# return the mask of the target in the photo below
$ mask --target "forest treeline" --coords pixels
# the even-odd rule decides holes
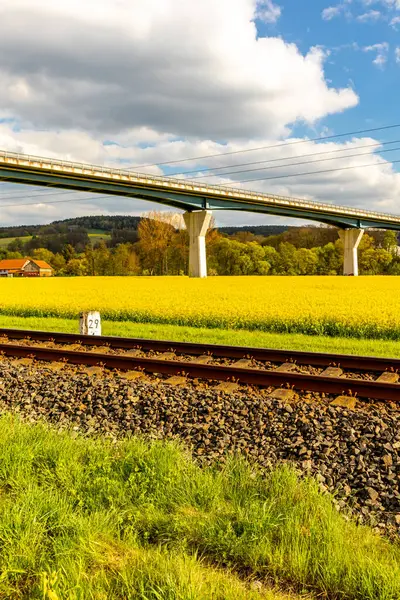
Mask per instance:
[[[181,215],[164,212],[152,212],[143,217],[106,217],[97,217],[96,227],[110,233],[107,241],[101,240],[92,244],[88,232],[88,226],[94,227],[93,217],[73,218],[73,226],[66,221],[43,227],[26,242],[20,238],[9,243],[7,248],[0,248],[0,258],[17,258],[28,255],[45,261],[53,266],[56,275],[63,276],[106,275],[183,275],[187,273],[188,263],[188,235],[182,224]],[[206,239],[209,275],[334,275],[342,273],[343,259],[343,247],[336,228],[325,227],[291,227],[273,235],[262,235],[259,228],[238,228],[231,235],[214,227],[209,228]],[[359,247],[359,268],[361,274],[400,274],[397,232],[373,230],[364,234]]]
[[[8,238],[21,237],[66,234],[72,231],[77,231],[86,232],[89,230],[100,230],[106,232],[123,229],[136,230],[142,217],[119,215],[97,215],[91,216],[76,217],[59,221],[55,221],[47,225],[27,225],[0,227],[0,239]]]

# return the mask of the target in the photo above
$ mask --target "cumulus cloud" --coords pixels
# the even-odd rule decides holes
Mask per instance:
[[[285,134],[288,124],[301,120],[312,123],[328,114],[342,111],[356,104],[358,99],[352,88],[334,89],[324,79],[324,52],[314,47],[304,56],[295,45],[273,37],[258,37],[254,21],[257,11],[276,6],[265,2],[256,4],[255,0],[204,0],[196,4],[179,0],[88,0],[84,4],[79,0],[36,0],[0,0],[0,103],[4,116],[16,116],[25,123],[34,123],[37,128],[79,128],[111,135],[129,128],[150,127],[162,133],[174,132],[178,136],[205,136],[217,139],[226,139]]]
[[[400,47],[397,47],[395,50],[395,57],[396,63],[400,64]]]
[[[323,19],[328,21],[338,16],[342,13],[343,9],[343,5],[339,4],[340,5],[330,6],[324,9],[321,14]]]
[[[362,51],[369,52],[375,52],[377,57],[373,60],[373,64],[380,68],[384,67],[388,59],[389,44],[387,42],[379,43],[364,47]]]
[[[255,22],[258,18],[273,24],[278,18],[280,9],[277,3],[265,0],[204,0],[196,3],[179,0],[58,0],[0,0],[0,149],[58,158],[145,170],[157,174],[170,171],[154,163],[247,150],[255,147],[275,145],[280,137],[290,135],[292,124],[302,122],[313,124],[327,115],[343,111],[358,104],[358,97],[351,87],[337,89],[324,78],[326,54],[319,47],[302,54],[297,46],[279,37],[259,37]],[[219,177],[208,176],[200,180],[238,185],[273,193],[297,196],[380,209],[395,210],[400,191],[399,176],[388,162],[366,148],[367,157],[343,159],[332,153],[332,161],[319,166],[356,166],[354,170],[317,174],[318,165],[288,166],[286,162],[298,161],[303,154],[344,149],[344,144],[312,142],[300,140],[301,144],[211,159],[186,161],[179,166],[182,171],[195,170],[197,176],[203,167],[233,165],[229,170],[244,162],[286,159],[284,170],[276,161],[254,174],[259,181],[239,183],[253,174],[228,174],[223,168]],[[147,202],[122,198],[102,198],[71,192],[18,188],[2,184],[0,195],[1,224],[43,222],[75,215],[116,213],[137,214],[152,208]],[[217,222],[258,223],[260,216],[217,214]],[[313,174],[282,179],[281,174],[292,174],[308,170]],[[371,144],[371,140],[353,140],[348,147]],[[17,196],[25,196],[30,207],[18,207],[22,202]],[[372,162],[372,167],[363,170],[361,161]]]
[[[395,10],[400,10],[400,0],[379,0],[382,2],[390,8],[397,9]]]
[[[281,15],[281,10],[280,6],[276,5],[272,0],[259,0],[258,4],[257,2],[256,18],[266,23],[276,23]]]
[[[343,15],[348,18],[352,18],[351,6],[354,0],[343,0],[335,5],[328,6],[322,11],[321,15],[324,20],[330,20],[336,17]]]
[[[361,0],[363,4],[367,6],[376,5],[381,5],[389,9],[395,9],[393,10],[399,9],[400,11],[400,0]]]
[[[373,22],[375,22],[380,19],[382,15],[381,15],[380,11],[376,10],[371,10],[367,12],[357,16],[356,20],[362,23]]]
[[[396,17],[391,17],[393,11],[400,10],[400,0],[345,0],[335,5],[326,8],[321,12],[323,20],[330,20],[336,17],[343,15],[349,20],[355,20],[360,23],[374,23],[380,20],[388,21],[391,25],[396,23]],[[356,13],[361,9],[370,8],[365,12]]]

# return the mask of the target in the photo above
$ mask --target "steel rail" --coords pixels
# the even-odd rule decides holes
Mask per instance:
[[[110,348],[130,350],[140,348],[144,351],[154,351],[165,352],[173,350],[177,353],[198,356],[208,354],[217,358],[225,358],[238,359],[249,357],[259,361],[280,362],[294,362],[299,365],[326,366],[336,365],[343,368],[367,371],[382,372],[386,370],[400,371],[400,359],[339,354],[308,352],[276,349],[249,347],[183,342],[168,340],[156,340],[137,338],[126,338],[114,336],[95,336],[56,332],[50,332],[0,328],[0,342],[3,335],[11,339],[28,339],[35,341],[73,344],[78,343],[84,346],[109,346]]]
[[[267,387],[271,386],[278,387],[285,385],[300,391],[311,391],[332,394],[350,394],[366,398],[372,398],[382,400],[400,401],[400,385],[375,381],[371,381],[286,372],[267,370],[243,368],[232,365],[213,365],[190,362],[118,355],[41,347],[17,345],[6,343],[0,343],[0,354],[10,357],[25,358],[33,358],[37,360],[55,362],[64,361],[71,364],[96,366],[123,371],[138,370],[148,373],[168,375],[182,375],[209,380],[233,380],[239,383]]]

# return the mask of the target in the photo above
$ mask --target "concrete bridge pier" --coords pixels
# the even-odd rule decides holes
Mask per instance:
[[[344,247],[344,258],[343,275],[351,275],[358,276],[358,246],[364,233],[363,229],[350,228],[352,229],[343,229],[339,230],[339,235]]]
[[[203,278],[207,277],[207,269],[206,250],[205,237],[211,220],[212,212],[207,210],[187,212],[183,215],[185,224],[189,234],[189,276]]]

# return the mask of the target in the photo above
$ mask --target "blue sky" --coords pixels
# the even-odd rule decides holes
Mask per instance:
[[[2,0],[0,7],[0,149],[83,162],[130,168],[151,163],[147,171],[159,174],[231,165],[230,170],[243,162],[281,160],[252,175],[262,180],[243,184],[246,174],[208,174],[208,182],[243,186],[267,192],[391,212],[400,214],[400,174],[399,170],[400,150],[379,155],[378,142],[400,139],[400,129],[315,142],[311,138],[400,123],[400,0],[204,0],[195,3],[176,0],[77,0]],[[4,224],[43,222],[63,218],[68,205],[68,216],[105,213],[140,214],[155,207],[141,201],[107,198],[92,199],[71,192],[71,204],[50,205],[47,196],[30,207],[18,207],[21,188],[0,186],[0,221]],[[258,216],[225,212],[217,215],[217,223],[241,225],[261,222]],[[289,167],[298,156],[322,153],[330,159],[320,165]],[[235,152],[232,156],[173,163],[169,168],[157,164],[226,152]],[[285,140],[303,143],[248,152],[252,148],[273,146]],[[332,168],[332,173],[317,174],[320,168]],[[265,218],[265,222],[283,222],[278,217]],[[23,188],[29,200],[31,189]],[[337,170],[346,165],[350,170]]]
[[[279,3],[282,9],[280,19],[274,24],[256,23],[260,35],[280,35],[287,41],[295,43],[304,54],[313,46],[320,46],[330,53],[325,65],[325,76],[338,87],[352,85],[360,98],[359,105],[339,115],[329,116],[324,119],[324,125],[335,132],[359,130],[365,126],[378,127],[388,124],[400,122],[399,98],[400,94],[400,59],[396,63],[396,50],[400,45],[400,4],[398,10],[379,1],[366,3],[362,0],[354,0],[350,3],[321,0],[284,0]],[[322,16],[325,8],[345,7],[338,15],[328,19]],[[373,64],[380,52],[385,60],[384,64]],[[390,132],[379,136],[383,139],[393,139]],[[388,45],[380,50],[371,48],[379,44]],[[371,11],[375,12],[372,18],[365,18]],[[389,24],[398,18],[398,23]]]

